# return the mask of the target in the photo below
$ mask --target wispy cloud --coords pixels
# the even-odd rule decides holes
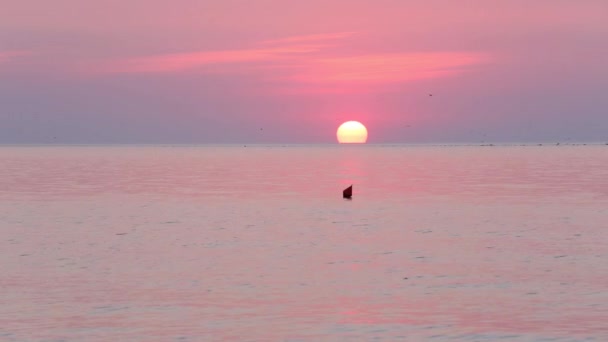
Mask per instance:
[[[429,52],[362,54],[348,54],[340,50],[344,40],[353,36],[353,32],[332,33],[287,37],[282,39],[263,41],[250,48],[233,50],[205,51],[149,56],[115,61],[97,68],[97,72],[106,73],[168,73],[191,72],[257,72],[264,79],[306,85],[324,85],[328,86],[346,84],[350,85],[406,82],[418,79],[442,77],[463,72],[469,68],[488,60],[488,55],[472,52]]]
[[[290,46],[267,48],[260,48],[236,50],[210,51],[206,51],[187,53],[170,54],[129,59],[110,63],[102,67],[99,71],[114,73],[154,73],[177,72],[194,69],[202,66],[224,64],[238,64],[256,62],[267,62],[291,59],[299,55],[308,54],[314,52],[319,51],[320,47],[316,45],[288,45]]]
[[[21,50],[14,50],[12,51],[0,51],[0,64],[6,63],[10,62],[14,60],[18,57],[25,56],[30,54],[30,52]]]
[[[160,73],[185,71],[210,65],[258,63],[262,62],[273,63],[280,61],[287,62],[304,58],[335,45],[341,40],[353,35],[353,31],[336,33],[292,36],[281,39],[262,41],[250,48],[229,50],[209,51],[200,51],[140,57],[123,60],[114,61],[92,68],[98,73]]]
[[[376,54],[329,58],[322,58],[313,60],[303,69],[293,75],[293,80],[306,83],[332,83],[336,84],[343,83],[353,84],[360,83],[385,83],[402,82],[427,78],[441,77],[465,71],[469,67],[487,61],[488,57],[484,54],[464,52],[430,52],[428,53],[408,53]]]
[[[295,43],[310,42],[312,41],[317,42],[337,40],[342,40],[352,36],[357,32],[339,32],[337,33],[329,33],[321,34],[303,35],[293,36],[279,39],[262,41],[261,43],[270,45],[273,44],[282,44]]]
[[[336,44],[331,42],[345,38],[353,34],[349,32],[337,33],[296,36],[288,37],[283,39],[262,41],[250,48],[228,50],[202,51],[146,56],[119,60],[98,64],[93,67],[88,68],[88,72],[99,73],[167,73],[188,71],[211,65],[229,64],[252,65],[252,63],[274,63],[281,62],[289,65],[289,61],[298,60]]]

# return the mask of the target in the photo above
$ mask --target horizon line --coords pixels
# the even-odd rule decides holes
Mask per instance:
[[[182,146],[236,146],[277,146],[281,147],[294,146],[334,146],[338,147],[343,146],[359,147],[372,146],[470,146],[489,147],[512,146],[574,146],[597,145],[597,146],[608,145],[608,141],[570,141],[566,142],[556,141],[516,142],[518,141],[504,142],[485,142],[395,142],[373,143],[339,143],[335,142],[329,143],[265,143],[261,142],[251,143],[164,143],[160,142],[150,143],[50,143],[0,143],[0,147],[62,147],[79,146],[84,147],[89,146],[93,147],[100,146],[113,146],[118,147],[123,146],[127,147],[134,146],[162,146],[169,147],[173,146],[177,147]]]

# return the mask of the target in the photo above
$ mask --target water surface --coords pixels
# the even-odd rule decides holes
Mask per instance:
[[[291,341],[405,340],[410,341],[608,341],[608,146],[246,146],[144,146],[0,147],[0,341],[197,341],[204,340]],[[341,190],[354,183],[353,201],[341,199]]]

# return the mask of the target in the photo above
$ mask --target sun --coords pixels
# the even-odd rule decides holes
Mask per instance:
[[[367,130],[365,126],[359,122],[355,121],[348,121],[340,125],[337,131],[337,138],[339,143],[365,143],[367,140],[368,134]]]

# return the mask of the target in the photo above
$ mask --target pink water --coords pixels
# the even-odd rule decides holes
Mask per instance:
[[[376,339],[418,341],[604,341],[608,340],[608,146],[514,146],[510,147],[374,146],[134,146],[74,147],[0,147],[0,341],[356,341]],[[341,190],[354,183],[353,201],[341,199]]]

